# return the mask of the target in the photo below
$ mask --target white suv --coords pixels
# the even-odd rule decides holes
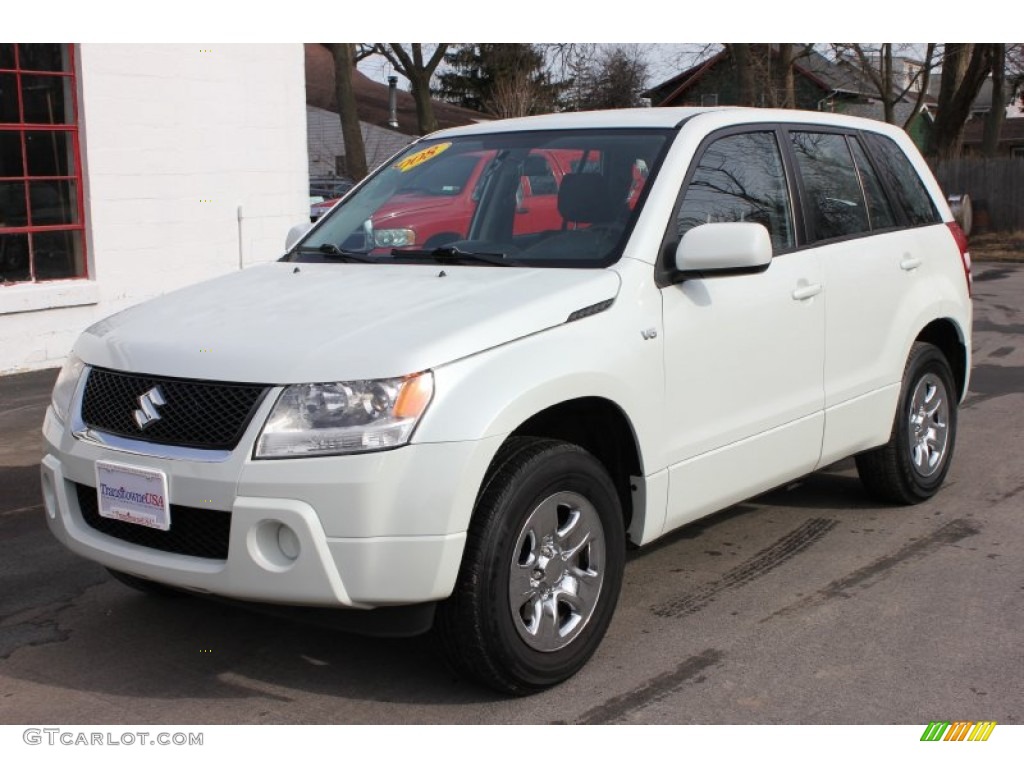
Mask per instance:
[[[870,493],[901,504],[934,495],[949,469],[969,367],[971,320],[969,255],[939,188],[906,134],[885,124],[827,114],[726,108],[632,110],[525,118],[443,131],[420,140],[358,186],[279,260],[160,297],[95,324],[80,337],[58,380],[46,418],[42,482],[49,527],[62,542],[138,588],[183,590],[282,606],[336,607],[359,631],[396,634],[436,630],[455,668],[497,689],[521,695],[558,683],[580,669],[601,642],[618,600],[627,544],[644,545],[681,525],[851,455]],[[443,200],[462,191],[431,168],[479,168],[469,213]],[[440,199],[426,218],[403,220],[403,200]]]

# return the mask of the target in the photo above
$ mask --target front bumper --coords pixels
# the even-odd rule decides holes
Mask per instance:
[[[396,450],[349,456],[255,461],[250,458],[251,445],[266,413],[257,413],[237,450],[222,460],[207,462],[118,450],[74,435],[59,422],[50,409],[44,424],[44,455],[41,468],[47,522],[54,535],[72,551],[114,569],[173,586],[224,597],[270,604],[367,608],[439,601],[451,593],[458,571],[475,494],[499,440],[409,445]],[[162,551],[103,534],[85,522],[75,484],[95,487],[95,462],[100,459],[166,472],[171,504],[231,511],[227,559],[214,559]],[[291,548],[281,549],[279,528],[286,525],[294,535]]]

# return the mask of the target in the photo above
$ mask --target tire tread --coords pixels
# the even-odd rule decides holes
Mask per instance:
[[[504,508],[505,498],[515,492],[517,478],[540,457],[555,452],[576,452],[592,459],[591,455],[578,446],[547,438],[511,437],[499,450],[478,495],[473,520],[469,529],[459,575],[452,595],[438,607],[434,628],[435,639],[448,664],[457,672],[501,692],[518,696],[530,695],[546,688],[549,684],[532,685],[507,670],[496,656],[488,639],[481,597],[487,585],[483,553],[489,547],[488,532]]]

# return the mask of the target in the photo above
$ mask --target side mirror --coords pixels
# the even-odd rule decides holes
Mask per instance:
[[[761,224],[749,222],[720,222],[700,225],[686,232],[676,250],[675,259],[675,269],[685,273],[697,272],[704,273],[726,272],[735,273],[750,273],[764,271],[771,264],[772,248],[768,230]]]
[[[305,222],[294,226],[287,232],[285,243],[285,250],[287,251],[291,250],[292,246],[306,234],[312,227],[312,222]]]

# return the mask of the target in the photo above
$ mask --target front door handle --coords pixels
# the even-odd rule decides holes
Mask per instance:
[[[801,301],[809,299],[819,294],[822,290],[822,284],[817,283],[815,284],[809,284],[798,286],[792,293],[792,298],[795,300]]]
[[[922,264],[922,260],[917,257],[905,256],[899,263],[900,268],[905,271],[911,271],[917,268]]]

